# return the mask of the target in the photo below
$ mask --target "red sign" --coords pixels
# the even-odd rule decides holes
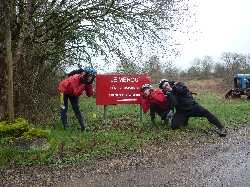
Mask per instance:
[[[146,75],[132,75],[110,74],[97,74],[96,81],[96,104],[99,105],[125,104],[140,104],[141,102],[142,92],[141,94],[140,90],[143,84],[150,84],[150,77]]]

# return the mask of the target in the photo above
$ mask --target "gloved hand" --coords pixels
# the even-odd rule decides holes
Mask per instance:
[[[162,88],[162,93],[163,91],[164,95],[170,95],[172,93],[167,90],[163,89]]]
[[[169,118],[174,116],[174,111],[172,110],[170,110],[166,117],[166,119],[170,119]]]
[[[170,88],[171,87],[175,85],[175,82],[173,81],[169,81]]]
[[[87,78],[86,73],[85,75],[80,77],[80,83],[83,84],[87,84]]]
[[[172,91],[173,92],[175,92],[177,86],[176,85],[175,83],[172,87],[171,85]]]

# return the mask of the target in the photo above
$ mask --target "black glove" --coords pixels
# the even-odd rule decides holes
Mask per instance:
[[[83,84],[87,84],[87,79],[88,81],[86,74],[85,75],[80,77],[80,83]]]
[[[176,87],[175,83],[172,87],[171,85],[172,91],[173,92],[175,92],[176,88]]]
[[[170,88],[171,87],[175,85],[175,82],[173,81],[169,81]]]

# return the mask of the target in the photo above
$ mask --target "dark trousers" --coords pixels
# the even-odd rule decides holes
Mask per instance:
[[[80,124],[83,122],[83,118],[79,109],[78,102],[78,98],[73,96],[70,96],[66,94],[64,94],[64,108],[61,108],[61,118],[63,125],[64,125],[68,124],[67,117],[67,113],[66,115],[68,108],[68,100],[69,100],[72,106],[72,108]]]
[[[188,123],[188,119],[191,117],[206,117],[210,123],[216,125],[220,130],[223,126],[216,116],[212,114],[212,113],[202,106],[198,104],[191,110],[187,112],[180,112],[176,111],[176,112],[173,118],[172,117],[171,125],[172,129],[178,129],[183,125]]]
[[[154,120],[155,118],[155,113],[156,113],[160,116],[162,120],[165,120],[167,115],[172,109],[166,109],[168,110],[160,108],[159,106],[154,103],[150,103],[150,114],[151,120]]]

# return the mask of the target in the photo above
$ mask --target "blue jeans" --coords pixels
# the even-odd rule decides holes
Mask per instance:
[[[69,100],[72,106],[72,110],[73,109],[77,119],[78,119],[79,123],[81,124],[83,122],[83,118],[80,112],[78,104],[78,98],[73,96],[70,96],[66,94],[64,94],[64,109],[62,106],[61,111],[61,117],[62,123],[63,125],[67,125],[68,124],[67,117],[67,113],[66,115],[68,108],[68,100]]]

